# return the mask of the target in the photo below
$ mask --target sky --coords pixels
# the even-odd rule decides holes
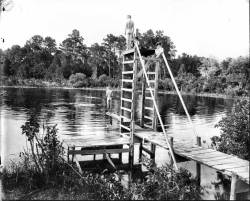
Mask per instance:
[[[78,29],[83,37],[85,43],[89,46],[96,42],[101,43],[107,34],[111,33],[115,35],[120,35],[124,34],[127,14],[131,14],[136,27],[142,32],[152,29],[154,31],[159,30],[163,30],[165,35],[169,36],[175,45],[178,56],[184,52],[188,54],[216,58],[220,60],[231,57],[245,56],[249,54],[249,0],[145,0],[13,0],[12,8],[9,11],[2,13],[0,21],[0,37],[5,39],[4,43],[0,42],[0,48],[4,50],[15,44],[22,45],[34,35],[38,34],[44,37],[50,36],[56,40],[57,44],[61,43],[73,29]]]

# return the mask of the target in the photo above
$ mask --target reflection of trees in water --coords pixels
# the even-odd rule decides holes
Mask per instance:
[[[167,114],[171,112],[177,114],[181,115],[185,115],[185,112],[181,103],[178,96],[176,95],[169,94],[165,94],[161,96],[159,96],[159,104],[160,112],[162,116],[167,116]],[[191,116],[196,114],[197,97],[195,96],[183,96],[183,99],[187,108],[188,111]]]
[[[29,109],[36,108],[44,106],[52,101],[54,97],[52,93],[54,92],[52,90],[36,88],[27,89],[19,88],[8,88],[7,92],[4,98],[4,104],[11,108],[14,111],[20,111],[24,109],[22,108]]]

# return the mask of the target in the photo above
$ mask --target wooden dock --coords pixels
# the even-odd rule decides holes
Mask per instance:
[[[173,147],[174,153],[187,159],[192,160],[217,170],[229,176],[236,175],[243,181],[249,184],[249,161],[241,159],[235,156],[229,155],[215,150],[210,148],[206,148],[195,145],[191,142],[180,140],[182,139],[172,138],[174,139],[173,143]],[[135,135],[137,137],[144,140],[168,150],[168,146],[162,133],[156,132],[151,131],[146,129],[145,130],[139,129],[141,130],[136,130]],[[169,140],[170,138],[172,136],[169,136]]]
[[[212,168],[222,173],[231,177],[231,188],[230,199],[233,200],[236,198],[236,191],[237,181],[241,180],[249,184],[249,161],[208,148],[202,147],[200,138],[193,127],[194,132],[197,137],[196,145],[190,141],[185,141],[174,136],[167,135],[159,111],[157,101],[158,84],[160,64],[159,60],[152,51],[146,51],[143,59],[142,57],[137,42],[135,44],[136,48],[128,50],[123,53],[122,81],[121,92],[120,115],[110,113],[106,113],[110,118],[110,122],[112,125],[112,117],[120,122],[120,129],[111,135],[86,135],[79,139],[74,139],[64,140],[68,150],[68,162],[71,156],[71,160],[76,162],[80,172],[82,171],[76,155],[94,155],[94,162],[96,154],[102,154],[105,159],[116,169],[116,167],[109,154],[119,154],[119,161],[122,162],[122,153],[128,153],[128,162],[130,167],[133,167],[134,157],[134,143],[140,143],[139,150],[139,159],[141,159],[143,151],[150,156],[154,163],[156,157],[155,153],[157,145],[162,148],[168,150],[171,156],[170,164],[178,170],[175,156],[179,156],[188,160],[192,160],[196,162],[197,181],[200,183],[201,169],[201,164]],[[141,88],[142,95],[141,104],[141,113],[139,126],[135,124],[136,98],[136,93],[139,77],[142,81]],[[162,50],[163,57],[180,100],[187,116],[192,125],[192,121],[186,107]],[[159,122],[163,132],[156,132]],[[144,142],[148,142],[151,146],[145,146]],[[146,59],[148,52],[152,55]]]
[[[230,176],[235,175],[239,177],[239,179],[249,184],[249,161],[241,159],[235,156],[226,154],[215,150],[210,148],[206,148],[196,145],[190,141],[185,141],[177,138],[173,138],[173,149],[175,154],[185,158],[189,160],[192,160],[200,164],[202,164],[212,168],[222,173]],[[157,132],[151,130],[153,129],[142,128],[138,126],[135,126],[135,131],[134,135],[143,141],[148,142],[168,150],[168,146],[162,132]],[[120,120],[120,116],[116,114],[106,113],[108,115],[117,120]],[[170,141],[170,139],[172,136],[168,136]]]

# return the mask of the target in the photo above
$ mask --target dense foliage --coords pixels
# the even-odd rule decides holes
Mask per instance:
[[[122,52],[125,48],[125,39],[123,35],[117,36],[109,33],[103,40],[101,44],[95,43],[88,48],[84,43],[84,39],[78,30],[74,29],[68,36],[58,47],[54,39],[48,36],[44,38],[40,35],[36,35],[29,39],[23,47],[16,45],[4,51],[0,50],[0,59],[2,64],[0,68],[2,84],[7,85],[39,85],[39,81],[34,83],[33,79],[57,83],[57,86],[92,87],[101,86],[110,84],[115,87],[119,86],[122,66]],[[179,87],[182,91],[198,93],[202,92],[213,93],[222,93],[233,96],[247,95],[249,75],[249,57],[228,58],[220,62],[213,58],[208,58],[189,55],[184,53],[176,58],[175,56],[176,52],[175,47],[169,36],[164,35],[163,31],[155,31],[149,30],[144,33],[137,32],[139,45],[144,48],[156,48],[156,43],[161,42],[170,65]],[[161,61],[160,81],[159,88],[166,90],[173,90],[172,82],[163,61]],[[73,84],[70,77],[78,73],[83,73],[86,77],[83,81]],[[108,79],[100,84],[100,76],[108,75]],[[40,85],[47,85],[44,82]]]
[[[232,110],[229,114],[220,121],[219,122],[219,123],[215,126],[220,128],[221,130],[221,135],[212,137],[212,145],[216,147],[216,149],[222,152],[230,154],[233,154],[241,158],[245,159],[250,160],[250,142],[249,109],[249,101],[250,100],[247,99],[243,100],[238,100],[236,101]]]

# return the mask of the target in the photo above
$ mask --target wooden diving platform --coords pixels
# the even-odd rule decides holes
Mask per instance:
[[[249,161],[241,159],[235,156],[226,154],[215,150],[214,149],[202,147],[194,144],[190,141],[185,141],[181,139],[173,138],[173,150],[175,154],[185,158],[189,160],[192,160],[200,164],[202,164],[212,168],[222,173],[230,176],[235,175],[239,177],[239,179],[249,184]],[[134,135],[143,141],[148,142],[168,150],[168,147],[163,133],[159,132],[152,131],[152,129],[142,128],[138,126],[135,126],[135,130]],[[120,116],[116,114],[105,113],[115,119],[120,120]],[[174,136],[168,135],[169,139]]]

